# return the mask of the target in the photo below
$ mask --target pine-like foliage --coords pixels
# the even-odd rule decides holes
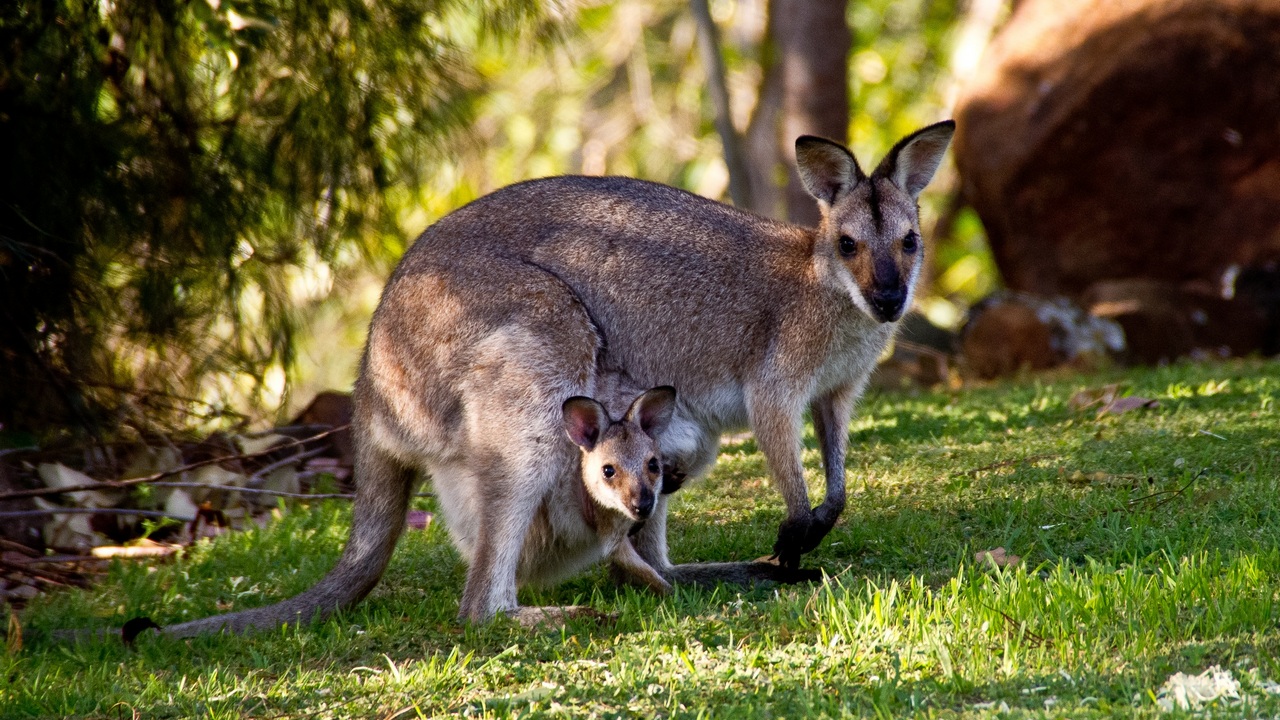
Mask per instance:
[[[13,0],[0,5],[0,421],[6,429],[74,428],[107,435],[103,428],[173,421],[173,398],[201,399],[215,406],[234,388],[251,396],[268,369],[290,365],[293,332],[289,287],[309,260],[357,257],[397,233],[388,201],[393,191],[415,187],[452,130],[464,121],[482,82],[469,65],[467,41],[490,34],[541,33],[552,21],[529,0],[475,3],[458,0],[193,0]]]

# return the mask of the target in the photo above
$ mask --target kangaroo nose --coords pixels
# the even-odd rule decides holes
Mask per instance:
[[[632,509],[637,517],[643,519],[648,517],[652,513],[655,503],[654,493],[646,487],[632,503]]]
[[[888,291],[878,291],[873,293],[870,298],[870,303],[883,322],[894,320],[901,314],[905,300],[906,294],[903,289],[900,288]]]

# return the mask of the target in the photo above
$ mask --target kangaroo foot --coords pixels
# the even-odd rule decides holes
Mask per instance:
[[[823,577],[823,570],[812,568],[788,567],[781,563],[777,555],[762,557],[751,563],[754,573],[760,578],[783,584],[801,584],[821,581]]]

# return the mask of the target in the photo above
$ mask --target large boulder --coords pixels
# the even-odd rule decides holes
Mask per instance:
[[[955,155],[967,197],[984,221],[998,266],[1011,289],[1080,299],[1088,287],[1101,280],[1139,278],[1182,284],[1189,281],[1220,286],[1223,277],[1280,261],[1280,3],[1275,0],[1023,0],[989,49],[981,67],[965,88],[956,111]]]

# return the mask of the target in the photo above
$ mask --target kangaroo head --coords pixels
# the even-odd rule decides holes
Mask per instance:
[[[562,408],[564,427],[568,435],[582,450],[581,472],[585,487],[598,505],[621,513],[634,520],[643,520],[651,514],[662,482],[662,461],[658,451],[657,437],[666,429],[674,413],[676,393],[672,387],[663,386],[647,390],[635,399],[622,419],[613,422],[602,404],[591,398],[576,395],[565,401]]]
[[[811,136],[802,136],[796,140],[797,171],[807,191],[817,199],[822,212],[815,254],[837,261],[827,263],[851,296],[856,307],[878,322],[896,321],[910,305],[915,283],[923,263],[924,250],[919,224],[917,198],[937,170],[954,131],[954,122],[949,120],[925,127],[899,141],[868,177],[849,150],[835,142]]]

